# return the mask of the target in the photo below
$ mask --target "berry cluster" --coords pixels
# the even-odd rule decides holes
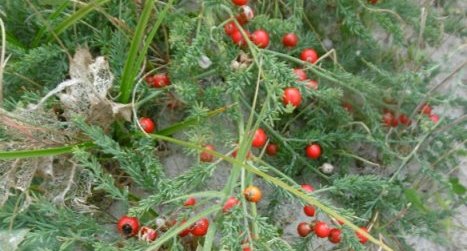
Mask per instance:
[[[411,119],[405,114],[401,113],[397,117],[392,110],[384,109],[382,119],[385,126],[390,127],[397,127],[400,123],[401,125],[410,126],[412,123]],[[422,109],[421,107],[420,113],[429,117],[432,122],[436,124],[439,120],[439,116],[436,114],[432,112],[432,108],[431,106],[427,104],[423,104]]]
[[[124,238],[137,237],[139,240],[151,242],[158,238],[159,232],[164,232],[172,227],[184,224],[187,220],[181,220],[179,225],[175,219],[167,220],[162,220],[159,224],[156,219],[157,228],[153,228],[146,226],[140,227],[140,222],[138,218],[124,215],[117,221],[117,230]],[[179,232],[178,236],[182,238],[191,234],[192,236],[199,237],[205,236],[208,231],[210,222],[208,218],[201,218],[189,227]],[[258,203],[262,198],[262,193],[260,189],[253,185],[249,185],[243,192],[246,201],[254,203]],[[236,206],[240,204],[240,200],[233,196],[227,198],[223,205],[222,210],[224,214],[228,213]],[[197,202],[196,198],[190,196],[183,204],[183,208],[192,209],[196,206]]]
[[[119,233],[128,238],[129,237],[137,236],[139,239],[144,241],[151,242],[155,240],[158,236],[158,234],[156,230],[152,228],[145,226],[144,226],[140,228],[140,223],[138,219],[136,217],[122,216],[117,223],[117,229]]]
[[[438,114],[433,113],[432,108],[430,105],[426,104],[424,104],[421,109],[421,113],[424,115],[428,116],[433,123],[438,123],[439,119],[440,119]]]
[[[256,30],[252,33],[242,27],[250,20],[254,17],[253,11],[249,6],[245,5],[248,1],[233,1],[234,5],[239,5],[242,11],[236,18],[236,21],[229,21],[224,26],[224,30],[227,36],[229,36],[234,44],[242,47],[247,45],[247,39],[259,48],[266,48],[270,43],[270,37],[268,32],[264,29],[260,29]],[[284,89],[282,101],[285,106],[290,104],[294,107],[299,107],[302,101],[302,96],[300,90],[295,87],[288,87]],[[318,88],[318,82],[315,80],[310,80],[303,69],[297,68],[293,70],[296,75],[298,80],[305,82],[305,87],[317,90]],[[313,48],[306,48],[301,51],[300,58],[302,60],[314,64],[319,60],[319,55]],[[285,33],[282,38],[282,43],[285,48],[294,48],[299,42],[299,37],[294,33]]]
[[[327,238],[331,243],[338,244],[341,240],[341,230],[340,228],[343,222],[337,221],[338,225],[336,228],[332,228],[325,222],[316,220],[310,223],[308,222],[300,222],[297,226],[297,232],[300,237],[307,237],[310,233],[314,232],[317,237],[322,238]],[[306,216],[313,217],[315,216],[315,208],[311,205],[304,205],[303,211]],[[304,191],[308,193],[312,193],[315,189],[309,184],[304,184],[300,186]],[[356,236],[360,241],[363,244],[367,242],[367,238],[358,232],[356,232]],[[359,228],[363,231],[368,232],[368,228],[364,227]]]

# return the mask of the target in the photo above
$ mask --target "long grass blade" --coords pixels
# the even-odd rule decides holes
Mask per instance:
[[[61,34],[63,32],[68,28],[77,22],[91,12],[96,8],[110,1],[111,0],[95,0],[85,5],[59,24],[53,29],[53,33],[49,34],[48,39],[47,39],[49,42],[54,39],[54,34],[57,35]]]

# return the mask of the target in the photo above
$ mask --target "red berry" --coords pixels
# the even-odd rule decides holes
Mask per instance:
[[[150,242],[154,241],[157,237],[158,236],[157,231],[151,228],[145,226],[141,228],[141,234],[140,239],[145,241]]]
[[[298,36],[294,33],[288,33],[284,35],[282,39],[282,42],[285,47],[295,47],[297,45],[298,41]]]
[[[226,34],[230,36],[236,31],[238,31],[238,29],[234,21],[231,21],[227,23],[224,26],[224,30]]]
[[[242,13],[240,14],[235,17],[239,24],[243,26],[244,25],[248,23],[248,19],[247,16]]]
[[[317,221],[314,226],[314,231],[317,236],[321,238],[325,238],[329,236],[331,230],[326,223],[321,221]]]
[[[308,78],[306,73],[303,69],[299,68],[294,68],[293,70],[299,81],[303,81],[307,79]]]
[[[411,124],[411,120],[410,119],[407,115],[403,114],[400,114],[399,116],[399,120],[401,124],[408,126]]]
[[[237,46],[242,46],[246,45],[246,41],[243,36],[240,30],[236,30],[231,34],[231,38],[234,44],[239,45]],[[246,30],[247,35],[249,35],[249,34]]]
[[[170,80],[167,74],[157,74],[152,77],[153,82],[153,86],[156,88],[161,88],[170,85]]]
[[[229,197],[224,204],[223,208],[223,212],[225,213],[229,211],[231,210],[229,209],[231,209],[238,204],[239,204],[239,200],[235,197],[231,196],[233,197]]]
[[[191,228],[191,234],[195,236],[203,236],[207,233],[209,226],[209,221],[207,218],[203,218],[194,223],[194,224]]]
[[[308,184],[302,184],[301,187],[305,192],[310,193],[314,191],[314,187],[312,185]]]
[[[318,60],[318,56],[317,52],[313,49],[307,48],[302,51],[300,56],[301,60],[311,63],[313,63],[313,64]]]
[[[190,233],[191,229],[190,227],[188,228],[187,228],[181,231],[181,233],[180,231],[178,235],[181,237],[185,237],[186,236]],[[181,223],[181,225],[185,223],[186,221],[187,220],[183,220]]]
[[[139,221],[136,217],[122,216],[117,223],[117,228],[120,233],[126,237],[129,237],[134,236],[138,233],[139,227]]]
[[[394,122],[392,121],[396,120],[397,121],[394,117],[394,116],[391,112],[387,112],[383,114],[383,121],[385,125],[389,127],[393,125]]]
[[[214,156],[206,151],[204,151],[200,153],[200,161],[205,162],[212,162],[214,158]],[[212,151],[216,150],[215,149],[215,147],[213,145],[207,144],[204,147],[204,149]]]
[[[246,5],[248,2],[248,0],[232,0],[232,3],[235,5],[239,6]]]
[[[330,230],[329,236],[328,238],[330,242],[336,244],[340,242],[341,240],[341,230],[337,229],[338,228],[334,228]]]
[[[153,76],[151,75],[149,75],[145,77],[145,81],[146,81],[148,85],[153,85]]]
[[[278,150],[278,145],[273,143],[269,143],[267,147],[266,148],[266,153],[271,156],[275,156],[277,154]]]
[[[303,210],[305,214],[306,215],[310,217],[313,217],[315,214],[315,208],[313,206],[309,205],[305,205],[303,209]]]
[[[261,30],[256,30],[251,36],[251,38],[252,42],[260,48],[266,48],[269,44],[269,39],[270,41],[269,35],[265,30],[259,29]]]
[[[152,119],[145,117],[143,117],[139,119],[139,122],[141,126],[146,133],[152,133],[155,129],[155,124]]]
[[[252,202],[256,203],[260,201],[262,197],[262,193],[260,189],[258,187],[251,185],[245,189],[244,192],[245,199],[250,202]]]
[[[364,242],[365,244],[368,240],[369,239],[361,234],[359,233],[361,232],[356,232],[356,234],[359,239],[360,243],[364,244]],[[368,233],[368,229],[365,227],[360,227],[360,231],[361,230],[364,232]]]
[[[306,156],[312,159],[318,159],[320,157],[321,153],[321,149],[320,145],[316,144],[311,144],[307,146],[305,150],[306,150]]]
[[[393,127],[397,127],[399,122],[397,118],[395,116],[392,120],[391,126]]]
[[[438,115],[436,114],[431,114],[430,117],[431,121],[436,124],[437,122],[438,124],[439,119],[440,119]]]
[[[368,2],[374,5],[377,4],[378,0],[368,0]]]
[[[251,249],[248,245],[247,247],[243,247],[242,251],[251,251]]]
[[[305,86],[308,88],[315,89],[313,90],[318,90],[318,82],[315,80],[310,80],[308,81],[307,81]]]
[[[298,234],[302,237],[306,237],[307,236],[312,232],[312,229],[309,223],[305,222],[302,222],[298,224],[297,229]]]
[[[233,151],[232,154],[233,157],[236,158],[238,153],[238,149],[237,149]],[[253,156],[250,150],[249,152],[248,150],[247,157],[245,158],[250,159],[253,157]]]
[[[432,109],[430,105],[426,104],[424,104],[421,109],[421,112],[426,115],[431,115],[432,111]]]
[[[301,94],[299,89],[294,87],[289,87],[285,89],[283,95],[283,102],[284,106],[287,106],[287,104],[291,104],[292,106],[297,107],[301,104],[302,98]]]
[[[187,207],[194,206],[196,203],[196,199],[194,197],[190,197],[184,202],[184,206]]]
[[[252,147],[259,148],[263,147],[266,142],[268,138],[266,134],[263,129],[259,128],[255,131],[255,132],[252,143]]]
[[[347,112],[351,112],[353,109],[353,107],[350,103],[344,102],[343,101],[342,106]]]

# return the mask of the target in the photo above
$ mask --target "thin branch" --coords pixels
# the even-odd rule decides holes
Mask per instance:
[[[444,84],[450,79],[467,65],[467,60],[466,60],[452,71],[452,72],[441,81],[430,89],[426,94],[424,98],[421,100],[417,106],[413,111],[410,117],[413,118],[415,114],[419,111],[426,101],[431,95],[431,94],[439,88]]]

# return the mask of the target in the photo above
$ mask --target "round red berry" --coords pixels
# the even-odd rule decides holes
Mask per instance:
[[[248,0],[232,0],[232,3],[235,5],[239,6],[246,5],[248,2]]]
[[[181,237],[184,237],[188,235],[189,233],[190,235],[191,229],[190,227],[189,227],[185,229],[178,233],[180,234],[177,234]],[[181,221],[181,224],[182,226],[185,222],[186,224],[186,220],[182,220],[184,221]]]
[[[399,123],[399,122],[398,120],[395,116],[392,120],[391,126],[393,127],[397,127]]]
[[[439,115],[435,114],[432,114],[430,116],[430,120],[434,123],[436,124],[436,122],[437,124],[440,118],[439,119]]]
[[[141,126],[146,133],[152,133],[155,129],[155,124],[152,119],[145,117],[143,117],[139,119],[139,122]]]
[[[138,233],[139,229],[139,221],[136,217],[122,216],[117,223],[117,228],[120,233],[126,237],[129,237],[134,236]]]
[[[302,184],[301,187],[305,192],[310,193],[314,191],[314,187],[312,185],[308,184]]]
[[[312,231],[312,229],[309,223],[305,222],[300,222],[297,227],[297,231],[299,235],[299,236],[304,237],[308,236]]]
[[[342,106],[347,112],[351,112],[353,109],[353,107],[350,103],[344,102],[343,101]]]
[[[394,116],[391,112],[387,112],[383,114],[383,121],[385,125],[389,127],[393,126],[394,122],[395,119],[397,122],[397,118],[396,120]]]
[[[230,36],[236,31],[238,31],[238,29],[234,21],[231,21],[227,23],[224,26],[224,30],[226,34]]]
[[[247,16],[242,13],[240,14],[235,17],[238,22],[241,26],[243,26],[248,23],[249,20],[248,20]]]
[[[303,209],[303,210],[305,214],[306,215],[310,217],[313,217],[315,214],[315,208],[313,206],[309,205],[305,205]]]
[[[279,148],[277,144],[271,143],[270,142],[266,148],[266,153],[271,156],[275,156],[277,153]]]
[[[187,207],[194,206],[196,203],[196,199],[194,197],[190,197],[184,202],[184,206]]]
[[[432,111],[432,107],[430,105],[426,104],[424,104],[421,109],[421,112],[426,115],[431,115]]]
[[[148,85],[153,85],[153,75],[149,75],[145,77],[145,81],[146,81]]]
[[[328,238],[330,242],[336,244],[340,242],[341,240],[341,230],[337,229],[338,228],[333,228],[332,230],[331,228]]]
[[[408,126],[411,124],[411,120],[410,119],[407,115],[403,114],[400,114],[399,116],[399,120],[401,124]]]
[[[256,30],[256,31],[252,33],[251,38],[252,42],[260,48],[266,48],[269,44],[269,39],[270,41],[269,35],[265,30],[259,29],[261,30]]]
[[[300,56],[301,60],[314,64],[318,59],[318,53],[313,49],[307,48],[302,51]]]
[[[300,106],[302,99],[301,93],[299,89],[294,87],[289,87],[285,89],[283,95],[283,102],[284,106],[288,106],[286,105],[290,104],[295,107],[296,107]]]
[[[314,226],[314,231],[317,236],[321,238],[325,238],[329,236],[331,230],[326,223],[321,221],[317,221]]]
[[[293,70],[299,81],[303,81],[307,79],[308,78],[306,73],[303,69],[299,68],[294,68]]]
[[[320,157],[321,153],[321,149],[320,145],[316,144],[311,144],[306,147],[306,153],[307,157],[311,158],[312,159],[318,159]]]
[[[361,243],[363,244],[367,242],[368,240],[368,238],[363,235],[359,232],[356,232],[356,234],[360,242]],[[365,227],[360,227],[360,230],[364,232],[368,233],[368,229]]]
[[[308,80],[305,85],[306,87],[311,89],[318,90],[318,82],[315,80]]]
[[[152,77],[153,85],[156,88],[161,88],[170,85],[170,80],[167,74],[157,74]]]
[[[255,131],[255,132],[252,143],[252,147],[259,148],[263,147],[265,144],[268,138],[266,134],[263,129],[259,128]]]
[[[214,156],[206,151],[204,151],[200,153],[200,161],[205,162],[212,162],[214,158]],[[215,147],[213,145],[207,144],[204,147],[204,149],[212,151],[216,150],[215,149]]]
[[[224,204],[223,208],[223,212],[225,213],[229,211],[235,206],[238,204],[239,204],[239,200],[235,197],[231,196],[233,197],[229,197]]]
[[[236,149],[232,152],[231,156],[232,154],[232,157],[236,158],[238,153],[238,149]],[[246,158],[249,159],[251,159],[253,156],[251,152],[252,151],[248,151]]]
[[[242,46],[246,45],[246,41],[242,34],[240,30],[236,30],[231,34],[231,38],[234,44],[239,45],[237,46]],[[250,34],[246,31],[244,32],[248,35]]]
[[[142,226],[140,233],[141,231],[140,239],[144,241],[150,242],[154,241],[157,237],[158,236],[157,231],[151,228],[144,226],[143,228]]]
[[[378,0],[368,0],[368,2],[374,5],[377,4]]]
[[[207,233],[209,226],[209,221],[207,218],[203,218],[194,223],[194,224],[191,228],[191,234],[195,236],[203,236]]]
[[[256,203],[260,201],[262,197],[262,193],[260,189],[258,187],[251,185],[244,190],[244,194],[245,198],[247,201]]]
[[[298,36],[294,33],[288,33],[284,35],[282,39],[282,42],[285,47],[295,47],[297,45],[298,41]]]

